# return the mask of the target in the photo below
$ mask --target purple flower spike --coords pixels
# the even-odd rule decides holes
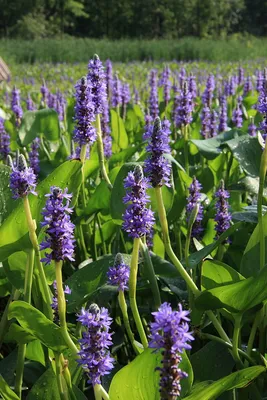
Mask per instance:
[[[122,85],[120,80],[117,74],[114,77],[113,83],[112,98],[112,107],[117,107],[121,105],[122,103]]]
[[[214,88],[215,90],[215,80],[213,75],[209,75],[208,80],[207,78],[206,88],[202,96],[202,98],[203,104],[209,107],[211,107],[212,103]]]
[[[19,154],[18,162],[16,166],[13,165],[12,160],[10,156],[8,156],[9,162],[10,167],[11,166],[12,170],[10,176],[10,187],[12,191],[14,200],[15,199],[21,198],[25,197],[31,193],[36,195],[35,189],[36,185],[36,177],[31,167],[27,167],[27,164],[24,156]]]
[[[71,194],[67,194],[67,188],[63,192],[60,188],[52,186],[50,194],[45,195],[48,199],[42,213],[44,220],[41,224],[42,227],[46,226],[46,233],[47,235],[45,239],[40,245],[40,249],[52,249],[51,253],[45,253],[45,258],[41,259],[48,265],[53,259],[57,262],[67,260],[74,261],[73,255],[74,253],[74,230],[75,226],[70,222],[70,215],[73,210],[69,206],[72,196]]]
[[[140,96],[138,91],[136,87],[134,85],[134,104],[140,104]]]
[[[112,95],[113,81],[113,68],[111,60],[107,59],[109,60],[106,60],[106,77],[107,95],[108,99],[110,100]]]
[[[149,102],[150,114],[153,119],[154,119],[158,116],[159,112],[158,97],[158,88],[157,75],[157,71],[153,69],[154,70],[151,70],[149,79],[150,91]]]
[[[20,125],[22,116],[23,116],[23,112],[20,101],[20,92],[15,86],[12,91],[11,108],[15,116],[16,124],[17,128]]]
[[[169,102],[171,97],[170,95],[172,84],[170,79],[171,75],[171,71],[169,67],[167,66],[166,66],[163,71],[160,83],[160,86],[163,86],[164,98],[165,105],[167,106],[168,102]]]
[[[238,69],[238,85],[241,85],[244,81],[244,68],[242,68],[241,65]]]
[[[124,262],[122,254],[118,253],[115,258],[113,266],[109,268],[109,270],[107,273],[108,281],[106,282],[110,285],[114,286],[118,286],[118,291],[123,291],[128,288],[128,284],[130,272],[130,267],[126,264]]]
[[[31,145],[31,149],[29,153],[29,158],[30,166],[33,170],[36,176],[38,176],[39,171],[40,173],[39,158],[39,150],[38,152],[40,145],[40,138],[35,138],[32,143]]]
[[[220,113],[219,128],[219,132],[223,132],[226,131],[227,127],[227,100],[225,95],[222,95],[220,98]]]
[[[192,95],[190,91],[188,90],[188,86],[187,81],[185,81],[179,97],[177,100],[177,108],[175,112],[176,119],[175,124],[178,128],[179,127],[185,126],[191,123],[193,119],[192,116],[193,109],[194,107]]]
[[[82,309],[77,319],[86,329],[86,331],[82,333],[82,337],[79,341],[81,348],[78,354],[79,356],[78,362],[85,371],[88,377],[88,383],[92,383],[92,385],[101,384],[101,377],[110,373],[113,367],[114,360],[110,354],[109,348],[112,344],[112,340],[110,330],[110,326],[113,319],[109,317],[107,308],[102,307],[101,309],[95,304],[91,304],[88,310]]]
[[[213,137],[217,136],[218,132],[218,115],[216,111],[214,110],[211,111],[210,124],[210,137]]]
[[[259,129],[262,133],[262,134],[264,141],[266,140],[267,132],[267,84],[265,84],[262,88],[259,95],[257,109],[262,115],[263,113],[263,120],[260,124]]]
[[[148,175],[151,183],[153,187],[167,185],[165,186],[170,186],[170,182],[171,168],[170,162],[165,158],[165,154],[170,153],[169,140],[170,129],[169,128],[170,124],[168,120],[165,120],[162,125],[159,117],[157,117],[154,122],[153,130],[151,130],[151,135],[148,139],[148,145],[146,149],[149,154],[148,158],[145,161],[145,165],[144,170]]]
[[[106,77],[102,63],[99,58],[98,55],[94,55],[93,59],[89,61],[88,68],[88,73],[87,78],[88,84],[91,90],[92,97],[92,101],[94,108],[94,114],[102,114],[103,110],[103,103],[107,100]]]
[[[5,160],[6,160],[8,153],[9,155],[10,149],[10,137],[8,133],[6,131],[4,125],[4,119],[0,117],[0,159]]]
[[[140,238],[148,233],[153,225],[155,221],[154,215],[151,209],[147,209],[146,205],[149,201],[149,197],[146,193],[146,191],[150,186],[147,178],[144,177],[142,167],[138,165],[135,167],[134,172],[129,172],[124,182],[124,186],[127,191],[126,195],[123,199],[124,203],[130,203],[127,208],[123,216],[123,228],[128,234],[132,238]]]
[[[31,97],[29,93],[28,94],[26,101],[26,106],[28,111],[32,111],[36,110],[36,108]]]
[[[54,321],[57,322],[59,321],[58,310],[58,296],[57,287],[57,283],[55,280],[53,283],[54,293],[54,295],[52,299],[52,301],[51,308],[53,309],[54,317]],[[72,291],[71,290],[69,287],[70,286],[65,285],[64,292],[66,294],[71,294]],[[68,301],[68,299],[64,299],[66,300],[67,303]]]
[[[211,114],[210,109],[208,106],[204,106],[201,113],[201,123],[202,121],[201,133],[205,139],[209,138],[210,136],[210,132],[211,126],[210,128],[211,120]]]
[[[216,214],[215,218],[216,224],[215,229],[217,233],[216,234],[216,239],[218,239],[221,234],[227,230],[230,226],[231,219],[231,214],[229,211],[229,207],[228,200],[227,200],[230,196],[229,192],[224,188],[224,183],[222,179],[219,190],[215,193],[216,199],[217,197],[216,210]]]
[[[76,95],[75,116],[76,126],[74,132],[73,138],[80,146],[88,144],[91,145],[95,142],[96,138],[96,131],[92,123],[95,119],[94,110],[94,103],[93,105],[90,89],[87,84],[86,76],[84,77],[75,85],[76,91]]]
[[[106,158],[110,158],[112,154],[112,145],[111,130],[109,124],[110,119],[109,118],[109,104],[107,100],[108,99],[106,99],[103,104],[103,112],[101,118],[101,124],[102,134],[103,140],[104,154]]]
[[[186,211],[187,215],[187,222],[189,221],[190,217],[191,214],[197,204],[199,204],[199,208],[198,213],[192,228],[192,237],[195,237],[196,239],[200,239],[202,235],[203,231],[203,227],[201,225],[203,218],[203,206],[200,204],[201,194],[200,192],[202,188],[202,186],[196,178],[194,175],[193,180],[193,181],[189,188],[189,195],[187,199]]]
[[[252,117],[250,117],[250,123],[248,127],[248,132],[250,136],[255,137],[257,134],[257,128],[255,124],[254,123],[254,118]]]
[[[151,334],[149,347],[156,349],[155,351],[161,351],[163,356],[162,363],[162,367],[158,367],[155,369],[160,371],[160,375],[159,390],[161,399],[175,399],[181,395],[181,387],[180,380],[189,376],[178,367],[182,359],[182,351],[191,349],[190,342],[194,340],[194,338],[189,330],[189,323],[190,319],[188,317],[189,311],[183,310],[181,304],[178,305],[179,310],[173,311],[169,303],[164,302],[160,307],[158,311],[152,313],[154,320],[150,325]]]
[[[235,109],[233,111],[232,120],[234,124],[237,128],[242,128],[243,122],[242,114],[243,116],[242,107],[242,98],[240,95],[237,100],[237,104]]]
[[[191,94],[191,95],[194,100],[197,96],[197,87],[196,80],[195,76],[191,73],[188,79],[188,89]]]
[[[249,92],[253,90],[253,86],[251,78],[251,76],[248,76],[246,79],[243,90],[243,96],[246,96]]]
[[[44,107],[47,107],[48,105],[49,94],[49,90],[46,85],[45,80],[43,80],[43,83],[40,89],[40,91],[42,95],[42,100]],[[48,106],[50,107],[48,108],[54,108],[52,107]]]

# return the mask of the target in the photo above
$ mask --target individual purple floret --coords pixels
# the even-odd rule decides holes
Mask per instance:
[[[115,258],[113,266],[108,269],[107,275],[108,279],[107,283],[112,286],[118,286],[118,290],[123,291],[128,288],[128,284],[130,273],[130,267],[126,264],[124,262],[123,257],[121,253],[118,253]]]
[[[14,86],[13,90],[12,91],[11,108],[15,116],[16,125],[17,127],[20,125],[22,116],[23,116],[23,112],[20,101],[20,91]]]
[[[0,159],[5,160],[6,160],[7,156],[10,152],[10,137],[8,133],[6,131],[4,125],[4,119],[0,117]]]
[[[175,111],[176,120],[175,121],[175,126],[179,128],[179,127],[183,127],[191,123],[193,118],[192,117],[193,108],[194,108],[193,100],[191,92],[189,92],[188,87],[187,81],[185,81],[179,97],[177,100],[177,104],[178,104],[177,108]]]
[[[56,279],[53,283],[54,293],[54,297],[53,295],[51,307],[53,310],[55,323],[59,321],[58,310],[58,299],[57,284]],[[68,285],[65,285],[64,292],[66,294],[71,294],[72,291],[71,290]],[[65,299],[66,302],[68,302],[68,299]]]
[[[146,205],[149,201],[149,197],[146,193],[146,191],[150,186],[147,178],[143,177],[143,171],[141,166],[137,165],[132,173],[130,171],[124,181],[124,186],[126,190],[126,195],[123,199],[123,203],[130,203],[127,208],[123,216],[124,221],[122,227],[128,234],[132,238],[140,238],[148,233],[153,225],[155,221],[154,215],[151,209],[147,209]]]
[[[49,90],[46,85],[45,81],[43,78],[43,83],[40,89],[40,91],[42,95],[42,100],[44,107],[47,107],[48,106]],[[50,107],[48,108],[52,108],[54,107]]]
[[[229,207],[228,200],[227,200],[230,196],[229,192],[224,188],[224,183],[222,179],[219,190],[215,193],[215,197],[217,198],[217,201],[215,206],[216,210],[216,214],[215,218],[216,224],[215,229],[217,233],[216,234],[216,239],[218,239],[221,234],[227,230],[230,226],[231,219],[231,214],[229,211]]]
[[[234,110],[233,109],[232,120],[234,124],[237,128],[242,128],[243,122],[242,102],[242,98],[240,95],[237,100],[237,104]]]
[[[87,82],[91,90],[91,96],[92,96],[91,100],[94,107],[94,114],[102,114],[103,110],[103,104],[106,100],[107,95],[106,82],[106,77],[103,65],[98,56],[95,54],[92,60],[89,61],[88,68]]]
[[[255,124],[254,123],[254,118],[252,117],[250,117],[250,123],[248,127],[248,132],[250,136],[255,137],[257,134],[257,128]]]
[[[186,211],[187,215],[187,222],[189,221],[191,213],[193,211],[197,204],[199,204],[198,214],[197,215],[194,223],[192,227],[192,231],[191,236],[200,239],[202,235],[203,231],[202,223],[203,217],[203,207],[200,203],[201,198],[201,194],[200,192],[202,188],[202,186],[196,178],[195,175],[191,184],[189,187],[189,195],[187,199]]]
[[[31,167],[27,167],[27,164],[24,155],[19,155],[18,160],[15,167],[10,156],[8,156],[8,162],[12,169],[10,176],[10,188],[13,194],[13,198],[16,199],[25,197],[31,193],[36,195],[35,189],[36,185],[36,177]]]
[[[214,76],[210,74],[208,77],[205,90],[202,96],[202,100],[204,105],[208,106],[210,108],[212,103],[214,88],[215,90],[215,81]]]
[[[110,102],[110,100],[112,95],[113,83],[113,69],[111,60],[107,59],[106,62],[106,82],[107,92],[107,96]]]
[[[248,76],[246,79],[243,90],[243,96],[246,96],[249,92],[253,90],[253,86],[251,76]]]
[[[170,304],[166,302],[160,306],[158,311],[151,313],[154,317],[154,322],[151,322],[150,327],[151,333],[149,347],[153,348],[157,351],[161,351],[162,357],[162,367],[157,367],[156,370],[160,371],[160,379],[159,386],[160,398],[166,400],[174,400],[180,396],[181,392],[180,380],[189,376],[178,367],[182,359],[182,354],[184,350],[190,350],[191,348],[190,342],[194,340],[194,338],[189,330],[189,311],[183,310],[181,304],[178,305],[179,309],[177,311],[173,311]]]
[[[154,69],[150,71],[149,82],[150,87],[149,106],[150,114],[153,119],[154,119],[158,116],[159,112],[158,97],[158,87],[157,74],[157,70]]]
[[[44,222],[40,223],[42,227],[46,227],[46,238],[40,245],[40,250],[51,249],[51,253],[45,253],[45,257],[41,260],[48,264],[53,260],[57,262],[63,261],[67,259],[74,262],[73,253],[74,255],[74,225],[70,219],[70,214],[74,211],[69,205],[73,194],[67,194],[67,188],[63,191],[58,187],[51,186],[50,194],[46,194],[47,199],[46,204],[43,210],[42,214],[44,217]]]
[[[165,158],[165,154],[170,153],[169,140],[170,128],[170,124],[168,120],[165,120],[162,125],[159,117],[157,117],[154,122],[153,130],[151,130],[151,135],[148,139],[148,145],[146,149],[148,153],[148,157],[145,161],[145,165],[144,170],[148,175],[151,183],[153,187],[161,186],[165,185],[170,187],[170,183],[171,167],[170,162]]]
[[[109,124],[109,104],[107,100],[108,99],[106,99],[103,104],[103,112],[101,116],[101,124],[102,136],[103,140],[104,154],[106,158],[110,158],[112,154],[112,145],[111,130]]]
[[[32,99],[29,93],[28,93],[26,101],[26,106],[28,111],[32,111],[36,110],[35,104],[34,104]]]
[[[220,110],[219,127],[219,132],[223,132],[226,131],[227,127],[227,99],[225,95],[222,95],[220,98]]]
[[[91,145],[95,142],[97,136],[95,128],[92,124],[95,118],[94,111],[94,107],[91,96],[90,89],[87,84],[87,80],[85,76],[75,85],[76,92],[76,96],[75,115],[74,119],[76,123],[76,128],[75,126],[73,138],[75,142],[79,144],[80,146],[88,144]]]
[[[201,113],[201,117],[200,115],[202,125],[201,128],[201,132],[202,136],[206,139],[210,137],[210,132],[211,116],[211,112],[209,107],[208,106],[204,106]]]
[[[92,383],[92,385],[101,384],[101,377],[110,373],[113,367],[114,360],[110,354],[109,348],[112,344],[112,340],[110,330],[110,326],[112,322],[112,318],[109,317],[107,308],[102,307],[101,309],[95,304],[91,304],[88,310],[82,308],[77,320],[86,328],[86,331],[82,333],[82,337],[79,341],[81,349],[78,354],[79,356],[78,362],[85,371],[88,377],[88,383]]]
[[[112,99],[112,107],[117,107],[121,106],[122,102],[122,85],[120,80],[117,74],[115,74],[113,82]]]
[[[40,137],[39,139],[38,137],[34,139],[31,145],[31,148],[29,152],[29,162],[30,166],[33,170],[36,176],[38,176],[39,171],[40,173],[40,169],[39,162],[40,164],[39,155],[39,150],[38,152],[40,145]]]

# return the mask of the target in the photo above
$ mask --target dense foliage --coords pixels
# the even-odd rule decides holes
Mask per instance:
[[[262,399],[266,397],[266,334],[267,266],[266,229],[267,114],[267,70],[264,63],[248,62],[243,64],[171,63],[141,63],[117,64],[107,60],[104,68],[96,55],[87,65],[43,64],[15,66],[12,81],[0,84],[0,283],[1,309],[0,334],[1,358],[0,365],[0,393],[4,400],[28,399],[165,400]]]

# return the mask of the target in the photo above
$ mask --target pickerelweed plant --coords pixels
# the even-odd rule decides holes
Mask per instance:
[[[267,397],[266,358],[266,302],[267,298],[266,237],[266,190],[267,148],[265,144],[267,70],[264,60],[235,64],[152,62],[121,64],[109,60],[102,63],[97,55],[89,61],[87,72],[82,64],[48,64],[14,67],[14,78],[1,84],[0,105],[0,287],[1,304],[0,323],[0,397],[17,400],[47,398],[63,399],[130,400],[134,399],[187,400],[219,399],[226,395],[236,400],[263,399]]]

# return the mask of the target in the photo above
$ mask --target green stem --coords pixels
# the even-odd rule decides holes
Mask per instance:
[[[232,351],[233,347],[232,343],[227,342],[220,338],[216,336],[210,334],[204,333],[199,333],[199,335],[201,339],[205,339],[215,341],[222,344]],[[238,353],[242,356],[252,365],[257,365],[255,361],[245,352],[239,348],[238,349]]]
[[[196,285],[192,279],[174,253],[170,241],[168,225],[165,208],[164,206],[162,194],[161,187],[157,186],[155,189],[159,218],[162,230],[165,249],[170,259],[178,271],[181,276],[186,282],[188,287],[192,292],[196,296],[200,294],[200,292]]]
[[[227,335],[220,323],[217,319],[214,313],[210,310],[209,310],[205,312],[207,314],[209,318],[212,322],[215,328],[219,334],[221,338],[225,341],[229,343],[231,343],[231,341],[229,337]]]
[[[138,264],[139,248],[140,242],[140,238],[135,238],[133,244],[133,251],[132,253],[131,264],[129,282],[129,292],[130,304],[132,311],[133,315],[140,338],[144,348],[148,347],[148,343],[147,339],[142,323],[139,313],[136,301],[136,290],[137,280]]]
[[[96,214],[96,218],[99,230],[101,241],[102,242],[103,254],[106,255],[107,253],[106,244],[105,242],[102,228],[99,216],[100,215]]]
[[[188,125],[187,125],[183,127],[184,141],[184,149],[185,165],[185,170],[188,175],[189,175],[189,168],[188,151]]]
[[[239,337],[241,329],[241,325],[242,315],[237,315],[233,318],[235,319],[233,337],[233,341],[232,339],[233,347],[233,351],[232,349],[233,356],[238,367],[242,369],[244,366],[240,358],[238,350],[239,344]]]
[[[102,137],[101,124],[100,118],[100,114],[97,114],[96,119],[97,142],[98,155],[99,159],[100,169],[103,179],[106,181],[109,188],[111,190],[113,186],[112,185],[110,181],[106,170],[105,163],[104,153]]]
[[[259,226],[260,244],[260,268],[263,268],[265,264],[265,241],[263,223],[262,207],[263,199],[263,195],[265,179],[267,168],[267,141],[266,139],[265,148],[261,157],[260,171],[259,180],[258,203],[257,205],[258,211],[258,222]]]
[[[84,237],[82,225],[80,222],[78,225],[80,239],[80,243],[83,250],[84,255],[84,259],[87,259],[87,251],[85,242]]]
[[[148,248],[145,242],[141,241],[140,244],[141,244],[141,248],[145,263],[146,267],[146,270],[151,288],[152,294],[153,294],[154,302],[155,309],[158,309],[162,303],[159,289],[158,285],[157,280],[152,262],[149,252]]]
[[[19,299],[20,295],[20,294],[19,290],[13,288],[12,292],[7,303],[3,314],[1,318],[0,325],[0,348],[1,348],[3,341],[3,339],[6,333],[6,330],[9,325],[10,321],[8,320],[8,316],[9,306],[11,302]]]
[[[105,390],[101,384],[101,393],[103,400],[110,400],[110,398],[108,394]]]
[[[97,384],[93,386],[95,398],[95,400],[102,400],[101,387],[101,385]]]
[[[124,325],[129,339],[136,354],[137,354],[138,356],[139,352],[136,346],[134,336],[131,329],[128,315],[127,306],[125,299],[124,292],[121,290],[119,290],[119,292],[118,299],[120,308],[122,313]]]
[[[40,139],[43,150],[46,155],[49,161],[50,159],[51,161],[51,157],[49,153],[49,152],[46,147],[43,140],[43,136],[41,135],[40,134]]]
[[[61,400],[68,400],[68,396],[66,392],[64,391],[63,380],[61,369],[60,355],[59,354],[55,354],[56,375],[57,383],[57,384]]]
[[[16,368],[15,387],[15,392],[20,399],[21,397],[23,379],[24,363],[26,351],[27,344],[19,344],[18,351],[18,355]],[[33,248],[29,250],[25,271],[24,294],[24,301],[30,304],[31,302],[32,276],[33,278],[34,255],[34,250]]]
[[[85,163],[87,148],[87,144],[83,144],[85,145],[82,145],[80,152],[80,159],[83,164]]]
[[[256,315],[256,316],[253,323],[249,338],[247,346],[247,354],[250,358],[251,355],[254,342],[257,330],[260,320],[261,312],[259,311]]]
[[[36,263],[38,272],[40,276],[42,287],[42,291],[44,295],[44,299],[46,304],[46,315],[53,321],[53,312],[51,306],[52,300],[50,291],[47,282],[42,263],[41,262],[41,258],[37,235],[36,234],[36,224],[35,220],[33,220],[32,216],[29,202],[26,196],[23,200],[24,211],[25,213],[28,226],[30,240],[35,251],[36,257]]]
[[[72,352],[74,356],[77,356],[78,351],[76,346],[72,340],[68,332],[67,324],[66,319],[66,305],[65,296],[63,288],[62,275],[62,263],[60,260],[59,262],[55,262],[56,272],[57,294],[58,292],[58,312],[62,334],[67,345]]]

